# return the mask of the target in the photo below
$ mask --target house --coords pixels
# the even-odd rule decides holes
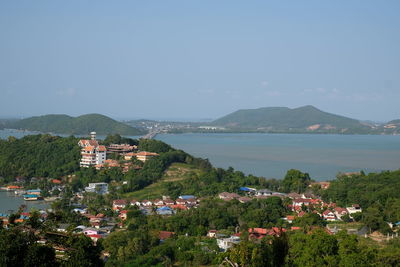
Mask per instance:
[[[131,207],[132,206],[137,205],[135,206],[140,206],[141,204],[141,202],[134,199],[133,198],[130,202]]]
[[[207,234],[207,237],[214,238],[217,236],[217,232],[219,231],[215,230],[209,230]]]
[[[362,210],[359,204],[354,204],[350,207],[348,207],[346,208],[349,214],[353,214],[358,212],[362,212]]]
[[[188,205],[192,206],[197,204],[197,200],[194,198],[189,198],[191,199],[187,199],[186,202]]]
[[[292,223],[294,221],[295,217],[296,216],[291,215],[287,215],[285,219],[288,223]]]
[[[122,220],[123,220],[123,221],[127,219],[127,215],[128,211],[127,210],[123,210],[119,213],[118,217]]]
[[[299,198],[295,199],[293,199],[292,204],[293,207],[300,207],[304,205],[307,206],[309,206],[312,201],[311,199]]]
[[[327,220],[328,221],[336,221],[336,217],[334,213],[330,210],[329,209],[325,210],[322,214],[323,219]]]
[[[164,201],[159,199],[157,199],[153,201],[153,204],[157,206],[164,206]]]
[[[150,207],[154,204],[150,201],[148,200],[143,200],[141,203],[142,206],[146,207]]]
[[[261,239],[267,235],[267,231],[269,230],[262,228],[249,228],[248,230],[249,234],[249,238],[257,239]]]
[[[83,233],[85,233],[83,234],[87,236],[90,235],[95,235],[100,233],[100,230],[95,228],[87,227],[89,228],[84,229]]]
[[[271,196],[273,192],[267,189],[259,189],[261,190],[257,190],[255,194],[257,196]]]
[[[136,153],[136,158],[141,161],[144,162],[148,161],[150,159],[159,155],[158,153],[149,152],[143,151]]]
[[[112,205],[112,209],[115,210],[121,210],[125,208],[127,204],[127,201],[122,199],[117,199],[119,200],[114,200]]]
[[[228,238],[218,238],[217,240],[217,244],[219,248],[223,251],[225,251],[232,247],[233,246],[240,243],[240,237],[236,236],[232,236]]]
[[[87,192],[101,194],[101,195],[108,194],[108,184],[106,183],[89,183],[88,187],[85,187],[85,191]]]
[[[109,144],[111,145],[107,146],[107,153],[116,153],[120,155],[126,155],[126,154],[131,152],[138,148],[136,147],[138,146],[126,144]]]
[[[164,240],[172,237],[176,234],[174,232],[164,231],[160,231],[159,233],[159,237],[160,241],[164,241]]]
[[[59,232],[66,233],[68,228],[70,227],[70,224],[59,224],[59,225],[56,230],[58,231],[56,232]]]
[[[256,189],[247,187],[240,187],[239,190],[245,192],[249,193],[253,193],[257,191]]]
[[[174,201],[170,199],[166,199],[162,201],[164,202],[164,204],[169,206],[170,205],[175,205],[175,201]]]
[[[341,220],[341,217],[344,215],[349,214],[346,208],[336,207],[335,209],[334,207],[334,212],[337,218]]]
[[[175,202],[177,203],[175,204],[181,205],[185,205],[186,204],[186,200],[182,199],[180,199],[178,198]]]
[[[187,210],[188,208],[187,206],[179,204],[174,204],[176,205],[170,205],[168,206],[175,210]]]

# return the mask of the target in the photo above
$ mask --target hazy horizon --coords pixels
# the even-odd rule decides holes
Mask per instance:
[[[240,109],[280,106],[294,108],[306,105],[312,105],[324,111],[360,120],[387,121],[400,118],[399,100],[400,96],[400,26],[400,1],[316,1],[286,2],[254,1],[250,2],[232,1],[120,1],[116,2],[104,1],[6,1],[0,2],[0,94],[0,117],[26,117],[50,114],[66,114],[74,116],[90,113],[100,113],[116,119],[171,119],[190,120],[215,119]]]

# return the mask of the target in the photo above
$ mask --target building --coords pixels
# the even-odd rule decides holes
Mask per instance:
[[[131,152],[137,149],[137,146],[133,145],[125,144],[109,144],[111,145],[107,146],[107,153],[116,153],[122,155],[126,154],[127,153]]]
[[[88,167],[97,165],[102,164],[105,162],[106,158],[106,154],[107,150],[105,146],[101,145],[99,145],[96,139],[96,132],[91,132],[90,134],[91,138],[92,139],[88,140],[83,139],[78,142],[78,145],[82,148],[81,151],[81,157],[80,166],[83,167]]]
[[[236,236],[232,236],[228,238],[221,238],[217,239],[217,244],[219,248],[223,251],[225,251],[227,250],[236,244],[239,244],[240,242],[240,237]]]
[[[85,187],[85,191],[87,192],[100,194],[103,195],[108,193],[108,184],[106,183],[89,183],[88,187]]]
[[[145,162],[150,159],[159,155],[159,154],[151,152],[142,151],[137,153],[136,154],[136,158],[141,161],[144,162]]]

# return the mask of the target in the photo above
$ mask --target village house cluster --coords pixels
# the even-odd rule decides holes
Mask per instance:
[[[162,199],[156,199],[152,201],[148,200],[144,200],[140,201],[133,199],[129,201],[122,199],[114,200],[112,206],[113,210],[119,213],[119,218],[126,221],[129,206],[135,206],[139,208],[144,214],[148,215],[152,214],[165,215],[171,215],[175,214],[177,210],[186,210],[191,208],[195,208],[199,205],[199,200],[195,196],[191,195],[183,195],[174,200],[171,199],[167,196],[163,196]]]

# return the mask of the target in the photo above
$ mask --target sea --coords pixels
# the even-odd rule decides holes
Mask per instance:
[[[264,134],[260,133],[214,134],[195,133],[191,134],[160,134],[156,138],[197,157],[207,158],[214,166],[224,168],[232,167],[236,170],[262,177],[282,179],[289,169],[297,169],[310,174],[311,178],[319,181],[332,180],[339,173],[359,171],[363,170],[365,173],[400,169],[400,136],[386,135],[348,135],[314,134]]]
[[[25,205],[25,211],[29,211],[32,209],[38,209],[36,210],[46,209],[50,207],[49,202],[45,202],[44,200],[34,201],[25,201],[22,196],[16,196],[14,192],[15,191],[0,191],[0,213],[10,214],[16,212],[22,206],[20,205]]]
[[[283,179],[288,169],[297,169],[310,174],[311,178],[321,181],[334,179],[338,173],[358,171],[371,172],[379,172],[385,170],[393,170],[400,169],[400,136],[386,135],[344,135],[322,134],[274,134],[252,133],[231,133],[227,134],[217,133],[189,133],[185,134],[158,134],[156,138],[197,157],[206,158],[216,167],[226,168],[231,167],[246,174],[251,174],[268,178]],[[0,131],[0,138],[6,138],[11,135],[19,138],[25,135],[37,133],[31,132],[5,129]]]

